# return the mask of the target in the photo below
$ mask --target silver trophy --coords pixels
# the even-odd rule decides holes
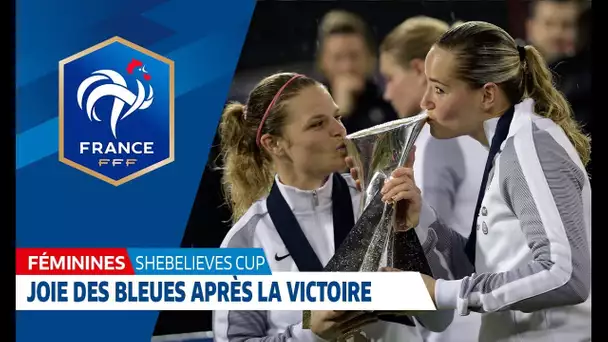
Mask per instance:
[[[361,206],[360,210],[361,214],[354,227],[326,266],[324,271],[353,272],[373,272],[384,266],[398,268],[405,271],[414,271],[429,274],[430,270],[423,251],[414,230],[396,231],[395,204],[382,202],[381,190],[385,181],[391,177],[391,173],[397,168],[404,165],[428,116],[424,113],[416,116],[392,121],[348,135],[346,140],[348,154],[353,160],[358,171],[362,192]]]
[[[323,271],[338,272],[374,272],[385,266],[392,267],[405,271],[412,271],[432,275],[431,271],[419,239],[413,229],[396,230],[395,204],[382,202],[381,190],[385,182],[396,168],[405,165],[417,138],[427,120],[428,115],[424,113],[416,116],[395,120],[348,135],[346,141],[348,155],[352,158],[360,180],[362,193],[360,212],[361,214],[349,234],[325,267]],[[303,317],[303,325],[306,329],[310,323],[310,311],[305,311]],[[377,316],[387,315],[392,313],[378,311]],[[393,312],[398,315],[403,313]]]

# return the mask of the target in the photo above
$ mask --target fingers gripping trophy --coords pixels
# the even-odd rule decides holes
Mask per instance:
[[[346,137],[348,155],[347,162],[362,194],[360,216],[349,234],[325,267],[323,271],[336,272],[374,272],[386,267],[432,275],[420,242],[413,228],[406,220],[401,218],[406,211],[407,201],[394,200],[382,192],[383,185],[392,179],[393,171],[402,166],[412,167],[414,144],[428,116],[424,113],[416,116],[392,121],[351,134]],[[374,320],[401,321],[395,317],[408,320],[404,312],[369,312],[339,316],[345,327],[340,341],[356,341],[360,339],[357,328]],[[305,311],[303,317],[303,326],[310,329],[311,311]]]

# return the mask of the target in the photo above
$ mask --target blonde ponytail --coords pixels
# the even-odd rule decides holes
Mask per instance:
[[[532,98],[535,102],[535,112],[552,120],[562,128],[577,151],[581,160],[585,166],[589,163],[591,150],[590,137],[583,133],[578,122],[574,119],[570,105],[562,93],[556,89],[553,83],[552,75],[539,51],[532,46],[529,45],[525,47],[526,55],[524,68],[524,74],[525,96]]]
[[[230,103],[224,109],[219,127],[224,167],[222,180],[225,199],[232,209],[233,217],[233,223],[239,219],[257,199],[267,194],[273,179],[273,175],[270,160],[262,154],[260,149],[255,145],[255,141],[249,137],[251,128],[246,127],[244,105],[237,103]]]

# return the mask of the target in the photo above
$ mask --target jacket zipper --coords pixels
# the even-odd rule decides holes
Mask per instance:
[[[317,207],[319,203],[318,200],[318,198],[316,190],[313,190],[312,192],[313,200],[312,198],[313,202],[313,207]]]

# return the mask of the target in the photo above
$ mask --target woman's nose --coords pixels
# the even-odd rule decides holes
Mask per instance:
[[[420,103],[420,107],[425,110],[430,110],[434,109],[434,103],[429,99],[430,95],[428,89],[424,94],[422,98]]]
[[[331,132],[332,136],[342,137],[346,136],[346,130],[344,126],[341,121],[337,120],[335,120],[332,124]]]

